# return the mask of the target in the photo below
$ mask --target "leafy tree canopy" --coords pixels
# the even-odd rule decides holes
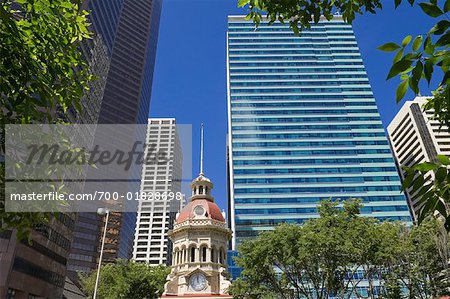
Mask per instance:
[[[155,266],[151,266],[147,264],[132,261],[122,260],[118,260],[114,263],[105,265],[101,267],[99,285],[97,295],[99,299],[156,299],[160,297],[164,290],[164,286],[166,278],[170,271],[169,267],[163,265]],[[81,279],[84,290],[91,299],[93,296],[97,272],[93,271],[90,275],[81,275]]]
[[[233,283],[231,290],[235,298],[312,298],[316,299],[334,297],[342,298],[359,297],[379,298],[375,281],[380,280],[383,286],[381,298],[435,298],[439,295],[450,294],[450,281],[441,278],[450,274],[448,263],[449,245],[447,232],[443,230],[441,222],[433,219],[426,221],[424,225],[410,230],[403,224],[395,222],[379,222],[372,218],[358,216],[361,205],[359,201],[353,200],[345,201],[340,209],[337,203],[328,200],[322,202],[319,207],[320,218],[307,221],[304,225],[288,224],[279,225],[272,231],[264,232],[255,239],[243,243],[238,249],[239,253],[235,263],[244,269],[241,276]],[[355,287],[364,279],[368,284],[368,292],[364,293]]]
[[[86,62],[83,58],[79,46],[81,41],[91,36],[88,27],[87,17],[88,13],[81,8],[82,0],[2,0],[0,4],[0,132],[1,141],[0,156],[4,151],[4,132],[6,124],[55,123],[59,117],[57,111],[65,112],[69,107],[75,107],[79,109],[79,102],[88,87],[88,81],[92,79]],[[5,184],[4,163],[0,160],[0,228],[5,229],[17,229],[19,239],[29,235],[29,231],[35,224],[49,219],[50,214],[40,213],[5,213],[3,205]]]

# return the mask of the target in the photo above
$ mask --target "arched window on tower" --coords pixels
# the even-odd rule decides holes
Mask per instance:
[[[179,263],[179,249],[177,248],[175,248],[173,256],[173,261],[174,265],[178,265]]]
[[[216,255],[216,251],[214,247],[212,247],[211,252],[211,262],[216,263],[217,263]]]
[[[207,260],[207,249],[205,245],[203,248],[202,246],[202,262],[206,262]]]
[[[195,247],[191,247],[190,252],[190,262],[195,262],[195,249],[196,251]]]
[[[224,264],[224,252],[223,248],[220,248],[219,257],[219,262],[222,264]]]
[[[181,255],[180,262],[182,264],[186,262],[186,249],[184,245],[181,249],[180,254]]]

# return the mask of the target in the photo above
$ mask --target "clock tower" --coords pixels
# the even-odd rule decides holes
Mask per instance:
[[[228,278],[227,265],[227,253],[228,243],[232,234],[226,223],[224,213],[222,213],[211,195],[213,184],[203,173],[203,127],[202,129],[202,137],[200,175],[191,183],[192,194],[190,201],[177,216],[173,229],[169,232],[169,236],[173,243],[172,270],[168,276],[163,298],[229,298],[233,297],[227,293],[231,284]]]

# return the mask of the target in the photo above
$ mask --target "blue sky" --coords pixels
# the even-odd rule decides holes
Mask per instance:
[[[245,14],[245,10],[237,7],[237,0],[164,0],[161,20],[150,112],[150,117],[175,117],[178,124],[192,124],[193,132],[193,176],[198,174],[199,128],[202,121],[205,125],[205,173],[215,184],[213,194],[220,207],[226,210],[226,134],[227,130],[226,45],[227,16],[231,14]],[[406,1],[395,11],[392,1],[385,1],[383,10],[374,15],[358,16],[353,26],[384,126],[387,126],[401,106],[395,103],[395,92],[399,79],[384,80],[390,68],[393,55],[376,50],[379,45],[392,41],[400,43],[404,36],[410,34],[414,36],[426,33],[433,25],[435,20],[423,14],[418,6],[411,7]],[[405,98],[412,99],[413,95],[409,92]]]

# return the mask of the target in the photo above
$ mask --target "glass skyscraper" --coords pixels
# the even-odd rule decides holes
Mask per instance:
[[[94,110],[89,107],[85,109],[92,117],[80,120],[79,123],[120,124],[147,124],[150,102],[153,74],[159,30],[160,17],[162,6],[162,0],[117,0],[113,1],[105,0],[84,0],[83,5],[90,11],[89,18],[94,37],[102,42],[105,52],[107,63],[107,72],[104,77],[104,85],[97,90],[100,98],[97,102]],[[88,273],[97,267],[104,219],[95,213],[78,213],[75,224],[73,241],[68,262],[68,274],[72,280],[77,281],[79,271]],[[111,213],[109,221],[114,224],[114,228],[108,230],[105,246],[105,253],[103,257],[103,262],[112,262],[118,258],[128,259],[132,257],[132,253],[137,213]],[[137,132],[135,136],[126,136],[120,139],[121,144],[131,144],[136,140],[145,140],[145,131]],[[128,182],[120,182],[123,192],[131,190]],[[140,169],[136,169],[130,173],[136,178],[140,178]],[[98,64],[99,60],[93,60],[91,64]],[[114,139],[113,143],[118,141]]]
[[[261,24],[256,30],[252,21],[246,21],[243,16],[229,16],[228,21],[228,139],[229,220],[233,231],[233,248],[244,239],[254,237],[261,231],[267,230],[281,222],[298,223],[318,217],[316,206],[323,199],[338,199],[359,198],[363,200],[362,215],[384,220],[411,221],[405,196],[400,192],[401,185],[393,158],[351,25],[344,23],[339,15],[331,21],[323,20],[302,32],[300,36],[295,36],[287,25],[276,23],[272,25]]]

